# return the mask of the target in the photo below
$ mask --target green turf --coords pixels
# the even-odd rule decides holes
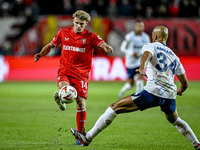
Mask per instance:
[[[3,83],[0,83],[0,149],[9,149],[14,150],[18,149],[27,150],[43,150],[47,149],[52,150],[73,150],[77,149],[98,150],[148,150],[189,150],[193,149],[192,144],[173,127],[165,118],[159,108],[153,108],[142,112],[138,111],[136,112],[118,115],[111,125],[97,136],[93,141],[89,147],[76,146],[74,138],[71,134],[70,127],[76,127],[76,123],[75,119],[76,115],[76,108],[74,103],[67,105],[67,110],[63,112],[59,110],[53,99],[53,94],[56,89],[57,91],[56,82],[7,82]],[[117,100],[117,94],[124,82],[91,82],[89,85],[89,93],[87,101],[87,112],[86,131],[92,127],[100,115],[106,110],[109,105]],[[200,82],[191,82],[189,87],[182,97],[177,97],[177,104],[180,117],[188,123],[196,134],[200,140],[200,95],[199,91],[200,87]],[[130,90],[127,94],[132,94]]]

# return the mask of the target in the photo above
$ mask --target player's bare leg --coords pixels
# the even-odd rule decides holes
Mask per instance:
[[[132,96],[128,96],[110,105],[111,108],[118,114],[123,113],[130,112],[134,111],[139,110],[139,109],[133,101],[131,97]]]
[[[77,127],[78,131],[83,132],[84,132],[85,123],[86,119],[86,109],[85,105],[86,106],[85,102],[85,98],[84,98],[80,96],[78,96],[76,102],[77,109],[77,113],[76,117]],[[77,139],[76,140],[76,144],[78,145],[82,145],[80,141]]]
[[[183,135],[189,140],[191,141],[196,150],[200,150],[200,144],[198,140],[190,127],[186,122],[179,117],[177,111],[176,111],[172,114],[165,114],[166,117],[169,122],[177,128],[179,132]]]
[[[55,93],[54,91],[54,99],[57,104],[58,104],[59,107],[63,112],[66,108],[66,104],[62,102],[59,98],[59,95],[57,90]],[[58,87],[59,85],[59,89],[66,85],[69,85],[69,83],[65,81],[61,81],[60,83],[59,81]]]
[[[59,89],[66,85],[68,85],[70,84],[66,81],[61,81],[58,83]]]
[[[132,96],[128,96],[112,104],[108,108],[105,112],[105,113],[101,115],[95,124],[92,129],[85,134],[81,132],[78,132],[76,129],[72,128],[71,127],[71,131],[75,137],[79,138],[84,144],[85,146],[89,145],[93,138],[98,135],[101,131],[110,125],[117,115],[118,114],[123,113],[130,112],[134,111],[139,110],[135,103],[133,101],[131,97]]]
[[[129,78],[122,88],[121,89],[118,95],[118,99],[122,99],[126,91],[130,90],[133,86],[134,84],[134,79],[133,78]]]

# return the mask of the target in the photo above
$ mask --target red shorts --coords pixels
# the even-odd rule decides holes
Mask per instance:
[[[69,84],[70,85],[74,87],[77,91],[78,96],[85,97],[83,98],[87,99],[88,91],[88,80],[87,78],[79,79],[71,76],[61,75],[62,76],[58,76],[57,80],[57,84],[61,81],[67,81]]]

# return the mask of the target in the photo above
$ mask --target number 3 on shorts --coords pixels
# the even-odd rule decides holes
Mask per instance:
[[[87,89],[87,82],[81,81],[80,80],[82,87],[83,88]]]

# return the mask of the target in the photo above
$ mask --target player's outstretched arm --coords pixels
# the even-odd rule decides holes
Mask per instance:
[[[182,96],[184,91],[186,90],[189,84],[185,73],[181,75],[177,75],[178,78],[181,84],[181,85],[177,90],[177,95]]]
[[[35,54],[34,59],[35,57],[35,62],[36,62],[42,57],[49,53],[54,46],[50,43],[46,45],[42,48],[42,49],[40,53]]]
[[[103,49],[104,49],[105,52],[109,53],[113,53],[114,51],[112,47],[106,43],[103,43],[99,46]]]
[[[138,72],[142,75],[146,77],[147,77],[146,72],[145,74],[145,70],[147,66],[148,62],[151,58],[152,56],[151,52],[145,51],[142,56],[140,60],[141,66],[140,64],[140,68],[135,71]]]

